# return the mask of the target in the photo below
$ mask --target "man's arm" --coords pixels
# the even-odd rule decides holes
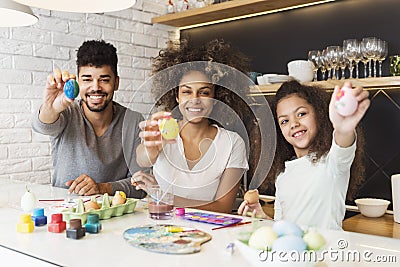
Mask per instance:
[[[95,182],[94,179],[85,174],[81,174],[77,179],[68,181],[65,186],[69,186],[68,192],[71,193],[73,192],[77,194],[87,196],[97,194],[103,194],[107,193],[110,195],[114,195],[116,191],[124,191],[127,197],[134,198],[144,198],[147,194],[142,190],[136,190],[134,186],[131,185],[130,177],[114,182],[98,183]]]

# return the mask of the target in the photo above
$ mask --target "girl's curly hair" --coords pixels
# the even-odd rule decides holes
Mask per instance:
[[[314,161],[318,162],[322,156],[326,155],[331,148],[333,127],[329,118],[329,111],[330,94],[322,88],[315,86],[311,86],[303,85],[296,81],[292,80],[282,84],[278,90],[272,103],[272,109],[274,116],[276,125],[276,129],[280,129],[278,123],[276,111],[277,105],[282,99],[294,94],[306,100],[313,107],[315,111],[318,130],[318,134],[316,135],[309,152],[315,153]],[[283,171],[285,167],[284,163],[296,156],[292,145],[287,142],[283,136],[280,130],[277,130],[277,148],[272,166],[262,189],[270,188],[274,188],[275,179]],[[357,146],[355,158],[352,165],[349,186],[346,199],[351,201],[355,198],[360,185],[365,180],[365,168],[363,163],[364,149],[364,136],[359,125],[356,130],[357,134]]]
[[[248,105],[243,99],[251,100],[248,96],[249,91],[250,79],[244,79],[238,75],[248,75],[250,68],[250,59],[244,54],[230,45],[230,44],[221,39],[214,39],[202,45],[197,46],[188,39],[183,39],[180,41],[169,41],[167,47],[159,52],[158,56],[152,59],[152,75],[153,80],[152,93],[156,100],[155,106],[167,111],[176,111],[178,104],[176,100],[178,89],[177,85],[184,75],[191,71],[199,71],[206,75],[210,81],[214,84],[215,92],[215,99],[223,103],[235,112],[245,125],[248,136],[259,135],[259,130],[256,118]],[[251,162],[255,161],[256,153],[250,153],[248,174],[252,174],[255,167]],[[216,123],[223,127],[228,126],[231,122],[227,117],[221,122],[216,122],[210,119],[211,123]],[[223,109],[216,106],[212,113],[226,114]],[[250,139],[250,151],[258,149]],[[173,71],[168,71],[168,68],[174,67],[180,64],[180,68],[173,68]],[[228,66],[235,69],[240,72],[229,71]],[[181,114],[173,114],[175,118]]]

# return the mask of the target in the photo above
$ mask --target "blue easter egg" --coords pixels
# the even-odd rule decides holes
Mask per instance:
[[[295,223],[283,220],[279,220],[281,221],[276,221],[273,225],[273,229],[279,237],[281,236],[290,235],[294,235],[300,237],[302,237],[304,233],[303,232],[300,227],[296,224]]]
[[[293,235],[286,235],[279,238],[273,243],[272,247],[272,251],[284,251],[289,252],[294,250],[295,251],[301,252],[306,250],[307,246],[305,242],[301,237]]]
[[[63,89],[66,96],[67,97],[70,99],[75,99],[79,94],[79,86],[75,79],[69,79],[65,84]]]

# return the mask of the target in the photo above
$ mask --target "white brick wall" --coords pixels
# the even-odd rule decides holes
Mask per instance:
[[[165,13],[167,0],[138,0],[132,8],[121,11],[102,14],[85,14],[61,12],[33,8],[33,12],[39,17],[39,22],[30,27],[8,28],[0,28],[0,178],[20,180],[30,182],[49,183],[52,175],[52,165],[49,138],[32,131],[31,126],[32,111],[40,105],[47,76],[55,66],[76,73],[76,50],[85,40],[94,39],[103,39],[113,44],[117,48],[119,59],[119,73],[121,77],[120,87],[114,98],[123,105],[131,107],[141,112],[148,112],[152,105],[152,97],[150,92],[136,91],[149,75],[151,61],[150,57],[157,55],[159,50],[164,47],[168,39],[179,39],[179,32],[175,28],[162,25],[151,25],[151,17]]]

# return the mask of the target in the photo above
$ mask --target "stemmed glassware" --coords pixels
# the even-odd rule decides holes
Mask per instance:
[[[326,70],[325,60],[326,61],[323,51],[320,51],[319,56],[319,67],[321,71],[321,79],[324,80],[326,79],[326,76],[325,76],[327,68]]]
[[[347,77],[346,66],[349,70],[349,74],[348,78],[354,78],[359,79],[359,77],[365,78],[382,76],[382,63],[388,56],[388,43],[376,37],[364,37],[361,41],[356,39],[347,39],[343,40],[343,46],[329,46],[322,50],[312,50],[308,51],[308,60],[314,64],[314,80],[316,81],[318,77],[318,70],[320,70],[322,74],[322,80],[335,79],[344,79]],[[364,66],[364,75],[359,71],[360,62],[362,62]]]
[[[377,77],[377,70],[378,72],[377,64],[378,60],[380,57],[380,52],[381,54],[380,47],[381,43],[380,45],[381,40],[379,38],[375,38],[375,42],[372,48],[372,59],[374,66],[374,77]]]
[[[382,63],[386,58],[388,54],[388,45],[386,41],[380,40],[379,43],[379,55],[378,59],[379,65],[379,77],[382,77]]]
[[[368,60],[367,62],[369,63],[368,70],[369,74],[368,77],[372,77],[372,66],[373,60],[375,56],[376,45],[377,43],[377,38],[373,37],[366,37],[368,38],[363,38],[361,42],[361,50],[364,58],[367,58]],[[362,61],[365,62],[367,61]]]
[[[308,60],[312,62],[314,66],[313,70],[314,72],[314,81],[317,81],[317,73],[320,65],[319,60],[320,62],[320,51],[318,50],[310,50],[308,53]]]
[[[330,57],[328,52],[327,49],[325,49],[321,52],[323,53],[324,61],[324,66],[325,68],[327,73],[326,77],[327,81],[329,79],[331,79],[332,75],[331,77],[331,73],[332,67]]]
[[[326,54],[327,60],[328,60],[330,65],[333,70],[332,77],[332,79],[337,79],[337,75],[339,58],[339,50],[341,50],[341,47],[337,46],[328,46],[326,49]]]
[[[345,57],[344,52],[342,47],[339,51],[339,57],[338,66],[341,71],[340,79],[345,79],[345,70],[348,65],[350,68],[350,61]],[[350,74],[351,75],[351,71]],[[351,78],[351,76],[349,77]]]
[[[354,58],[356,70],[355,73],[356,71],[356,77],[354,78],[358,79],[359,77],[359,64],[362,60],[363,57],[361,51],[361,45],[359,41],[358,43],[357,50],[357,54],[355,60]]]
[[[356,76],[358,79],[358,65],[357,58],[359,58],[360,44],[360,42],[356,39],[348,39],[343,41],[343,50],[345,58],[349,61],[350,78],[353,78],[353,67],[354,69],[353,61],[355,62],[356,68]]]

